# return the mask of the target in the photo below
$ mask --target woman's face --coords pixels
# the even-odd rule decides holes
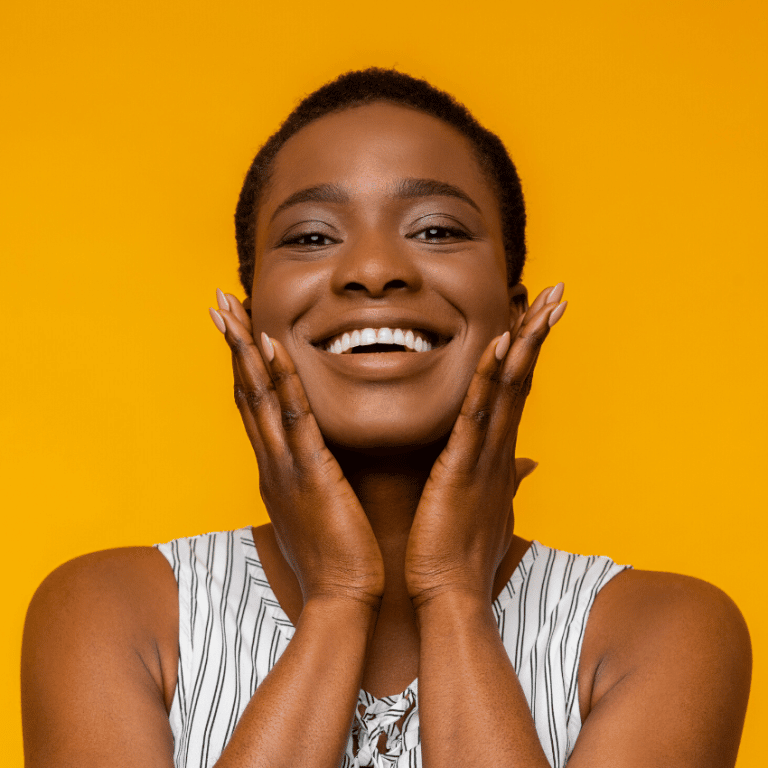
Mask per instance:
[[[481,172],[467,140],[452,127],[424,113],[382,102],[325,116],[299,131],[280,150],[258,212],[255,274],[251,306],[255,339],[263,331],[283,343],[294,362],[323,435],[331,443],[365,452],[427,445],[449,434],[481,354],[492,338],[506,331],[525,303],[524,289],[508,290],[499,209],[495,194]],[[382,347],[362,345],[336,353],[328,348],[335,340],[355,343],[357,330],[365,343],[373,328]],[[408,342],[409,332],[430,342],[432,349],[419,352],[402,345],[399,330]]]

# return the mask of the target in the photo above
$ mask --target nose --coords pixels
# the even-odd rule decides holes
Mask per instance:
[[[348,241],[339,256],[332,277],[332,289],[335,293],[343,295],[364,295],[379,298],[398,291],[414,292],[422,288],[423,276],[409,251],[408,244],[399,237],[388,237],[382,234],[373,233],[354,242]]]

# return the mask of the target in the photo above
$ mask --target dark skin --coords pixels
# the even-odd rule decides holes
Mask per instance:
[[[377,696],[401,692],[418,675],[423,761],[427,767],[489,765],[539,768],[547,765],[514,670],[501,641],[490,606],[529,546],[513,533],[512,502],[519,482],[534,464],[515,457],[517,430],[540,347],[563,311],[561,286],[544,289],[529,306],[523,286],[507,288],[497,200],[463,137],[433,117],[387,104],[373,104],[322,118],[296,134],[281,150],[258,214],[257,265],[251,303],[222,294],[215,319],[232,350],[238,406],[258,461],[260,488],[272,522],[253,531],[267,578],[296,629],[293,640],[248,705],[217,766],[336,766],[343,754],[360,686]],[[93,554],[65,565],[47,579],[32,602],[25,632],[23,675],[25,742],[28,766],[172,766],[172,739],[167,717],[176,684],[178,621],[176,583],[162,555],[147,547]],[[588,621],[579,667],[579,702],[583,724],[569,767],[733,766],[749,692],[750,642],[741,614],[723,593],[697,579],[629,570],[614,578],[598,595]],[[343,330],[369,328],[423,328],[435,342],[432,351],[333,355],[322,343]],[[436,181],[448,187],[413,185],[413,179]]]

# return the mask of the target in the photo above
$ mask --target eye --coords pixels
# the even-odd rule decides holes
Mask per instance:
[[[324,246],[334,244],[336,241],[324,234],[316,232],[306,232],[296,235],[290,236],[279,243],[282,246],[289,245],[293,245],[309,247],[316,246]]]
[[[434,243],[437,243],[454,240],[464,240],[471,239],[471,236],[466,232],[460,229],[443,226],[430,226],[412,235],[413,239]]]

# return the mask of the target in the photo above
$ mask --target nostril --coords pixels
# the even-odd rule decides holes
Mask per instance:
[[[382,290],[384,292],[407,287],[407,283],[401,279],[394,279],[387,282]],[[361,283],[357,282],[350,282],[345,285],[345,290],[354,291],[368,291],[370,289]]]

